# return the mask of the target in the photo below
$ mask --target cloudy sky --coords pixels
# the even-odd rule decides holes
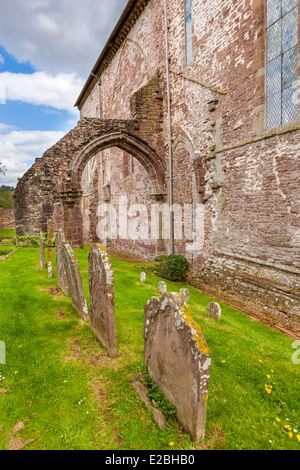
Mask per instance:
[[[17,181],[32,164],[36,158],[40,156],[76,124],[80,115],[74,104],[90,72],[123,10],[128,0],[0,0],[0,158],[6,166],[6,175],[0,177],[0,184],[16,185]]]

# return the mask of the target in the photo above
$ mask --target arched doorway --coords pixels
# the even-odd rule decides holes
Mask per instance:
[[[77,155],[73,162],[72,167],[68,169],[67,190],[64,191],[62,196],[64,208],[64,229],[67,239],[73,246],[82,248],[84,244],[83,227],[82,200],[83,193],[82,178],[84,170],[91,159],[108,149],[116,148],[133,157],[144,169],[147,182],[147,190],[154,204],[158,206],[164,203],[166,197],[165,174],[165,162],[158,156],[156,152],[143,141],[125,132],[119,131],[109,133],[99,137],[88,144]],[[155,239],[155,255],[157,255],[165,253],[165,243],[161,236],[161,230],[160,228],[161,220],[159,214],[155,223],[158,227],[157,231],[158,235]],[[103,181],[101,195],[102,201],[109,203],[111,199],[109,191],[109,181]],[[102,243],[108,242],[100,238]]]

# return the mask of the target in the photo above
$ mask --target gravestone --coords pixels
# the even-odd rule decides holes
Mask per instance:
[[[81,276],[77,260],[73,251],[69,244],[65,244],[62,249],[63,259],[67,277],[69,288],[69,293],[74,307],[78,312],[84,321],[89,321],[88,309],[83,287]]]
[[[144,309],[144,364],[147,365],[150,376],[162,391],[166,397],[176,407],[176,416],[178,420],[190,434],[193,440],[198,443],[205,438],[206,414],[210,373],[211,355],[200,327],[193,320],[181,296],[176,293],[168,293],[160,297],[154,297],[150,299]]]
[[[114,289],[114,276],[110,259],[105,248],[100,245],[94,245],[91,250],[89,256],[89,277],[91,328],[98,340],[107,350],[110,357],[117,357],[116,340],[115,310]]]
[[[56,235],[55,240],[56,265],[57,277],[58,284],[61,290],[63,291],[65,295],[68,295],[69,291],[68,281],[64,264],[62,250],[63,252],[63,246],[64,246],[66,242],[64,234],[62,230],[59,230]]]
[[[48,277],[49,279],[52,278],[52,223],[51,219],[48,219],[47,222],[47,242],[48,248],[47,246],[48,258]]]
[[[140,282],[144,283],[146,280],[146,276],[145,272],[141,272],[140,277]]]
[[[190,294],[188,289],[186,288],[182,288],[180,291],[180,295],[182,296],[184,301],[187,302],[189,301],[189,298]]]
[[[207,311],[206,312],[209,317],[213,318],[218,321],[220,321],[221,315],[221,309],[220,305],[216,302],[210,302],[207,307]]]
[[[158,284],[158,293],[163,294],[165,294],[167,291],[167,286],[165,282],[164,281],[160,281]]]
[[[44,269],[46,268],[45,255],[45,242],[42,231],[41,233],[40,231],[40,265],[42,269]]]

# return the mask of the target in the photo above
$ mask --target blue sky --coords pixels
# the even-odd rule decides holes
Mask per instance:
[[[0,157],[6,168],[6,174],[0,178],[0,184],[16,185],[18,180],[42,154],[66,133],[77,124],[79,114],[74,104],[93,66],[106,42],[108,37],[126,5],[127,0],[54,0],[3,0],[1,4],[0,27]]]

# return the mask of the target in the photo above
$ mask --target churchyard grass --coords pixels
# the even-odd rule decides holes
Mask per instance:
[[[206,307],[211,299],[191,287],[189,305],[193,318],[200,324],[212,354],[212,361],[207,414],[206,440],[197,447],[174,419],[169,422],[167,431],[161,431],[131,386],[132,377],[143,368],[143,306],[151,297],[157,295],[158,278],[144,264],[130,263],[112,258],[114,272],[117,340],[118,358],[110,359],[91,331],[89,323],[85,323],[72,307],[71,300],[57,289],[55,255],[53,250],[53,279],[47,279],[47,270],[39,268],[39,248],[19,248],[11,258],[0,263],[0,338],[6,345],[6,365],[0,365],[0,450],[28,443],[26,449],[114,449],[131,450],[256,449],[300,449],[300,405],[299,400],[300,366],[292,362],[294,340],[250,318],[234,309],[221,304],[222,314],[219,323],[206,316]],[[88,248],[74,251],[79,263],[87,301],[89,305],[88,278]],[[170,293],[188,285],[165,281]],[[141,270],[147,273],[146,283],[139,283],[139,277]],[[19,432],[14,426],[23,423]]]

